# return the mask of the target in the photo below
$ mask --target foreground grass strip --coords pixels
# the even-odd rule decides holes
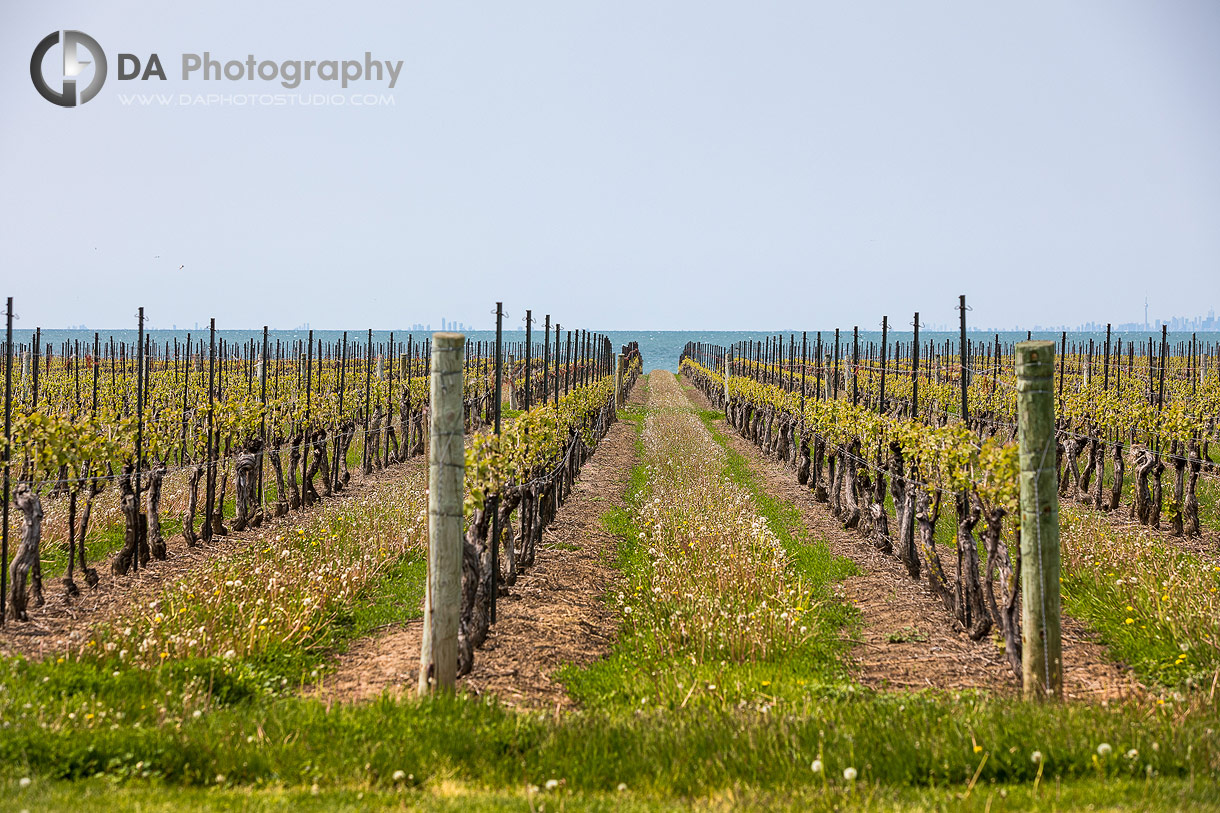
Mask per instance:
[[[44,783],[1,790],[15,804],[31,809],[68,809],[84,813],[122,808],[146,811],[197,810],[356,811],[390,809],[453,811],[544,810],[556,808],[567,811],[648,811],[727,810],[809,811],[868,810],[903,811],[947,810],[998,813],[1039,809],[1142,810],[1146,811],[1215,810],[1218,806],[1211,788],[1205,783],[1176,780],[1134,780],[1113,778],[1033,785],[977,784],[966,792],[959,788],[888,788],[860,783],[850,788],[810,789],[780,794],[747,788],[732,788],[703,799],[685,800],[638,793],[628,788],[606,792],[577,791],[560,784],[550,788],[534,785],[494,791],[448,780],[425,787],[320,789],[308,788],[173,789],[138,786],[117,787],[101,780],[78,784]]]
[[[465,697],[399,701],[388,697],[354,707],[293,698],[221,708],[158,724],[158,686],[131,682],[133,716],[125,721],[70,719],[56,703],[7,716],[0,744],[0,779],[108,779],[119,782],[155,781],[166,785],[367,788],[417,787],[452,781],[487,789],[521,788],[526,782],[543,788],[549,780],[587,792],[613,792],[621,783],[638,793],[676,798],[713,795],[735,787],[794,794],[822,788],[843,791],[855,786],[961,786],[970,782],[1016,784],[1082,779],[1097,780],[1174,778],[1213,783],[1220,772],[1215,711],[1158,708],[1036,705],[965,695],[958,697],[858,693],[826,694],[771,710],[694,708],[575,713],[558,719],[548,714],[525,715]]]
[[[1158,533],[1142,528],[1117,528],[1104,516],[1089,510],[1061,504],[1061,537],[1063,541],[1063,598],[1065,610],[1098,632],[1114,656],[1131,665],[1142,679],[1176,689],[1209,688],[1220,676],[1220,567],[1209,564],[1165,541]]]

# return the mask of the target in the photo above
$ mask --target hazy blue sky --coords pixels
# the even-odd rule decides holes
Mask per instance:
[[[0,293],[18,297],[19,326],[125,326],[141,303],[156,327],[216,319],[223,326],[396,327],[448,317],[485,327],[496,298],[518,319],[528,306],[569,323],[603,328],[746,329],[872,324],[883,314],[950,322],[959,292],[968,294],[980,325],[1142,320],[1145,291],[1156,315],[1197,314],[1220,305],[1220,2],[645,2],[450,2],[292,2],[270,12],[264,3],[8,2],[0,13]],[[220,60],[386,59],[405,62],[397,85],[311,81],[290,92],[275,82],[181,80],[181,54],[205,52]],[[109,76],[97,98],[75,109],[58,108],[37,95],[29,76],[29,58],[40,39],[58,29],[79,29],[96,38],[108,56]],[[120,94],[378,93],[393,105],[309,107],[122,105]],[[119,52],[161,55],[169,81],[117,81]]]

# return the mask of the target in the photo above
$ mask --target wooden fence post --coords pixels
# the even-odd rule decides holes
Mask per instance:
[[[728,353],[724,373],[724,393],[725,411],[727,416],[730,393],[730,383],[731,369],[733,361],[733,355],[731,349]]]
[[[1021,528],[1021,558],[1023,665],[1024,695],[1028,699],[1062,698],[1063,686],[1059,579],[1060,563],[1056,449],[1054,415],[1054,341],[1027,341],[1016,344]]]
[[[489,623],[495,624],[497,616],[497,602],[499,579],[499,563],[501,530],[499,520],[499,495],[493,495],[488,503],[492,515],[491,557],[488,592],[490,600],[489,615]],[[503,397],[502,389],[503,381],[503,365],[504,357],[502,321],[504,316],[502,302],[496,302],[496,329],[494,369],[494,433],[498,440],[501,434],[501,428]]]
[[[429,442],[429,550],[419,688],[421,694],[441,689],[451,690],[455,687],[458,652],[457,646],[461,608],[464,481],[463,360],[465,336],[457,333],[434,333],[431,358]]]
[[[614,384],[615,394],[615,409],[616,413],[621,409],[623,397],[623,377],[625,356],[618,353],[615,371],[615,380]]]

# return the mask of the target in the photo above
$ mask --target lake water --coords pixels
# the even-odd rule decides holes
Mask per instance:
[[[646,370],[661,369],[677,371],[679,354],[688,341],[727,345],[741,341],[762,341],[769,335],[783,334],[786,347],[790,331],[654,331],[605,331],[616,347],[634,340],[639,342]],[[57,352],[64,341],[92,344],[94,334],[91,330],[43,329],[42,345],[51,344]],[[190,332],[193,342],[208,338],[205,330],[152,330],[147,333],[154,341],[161,344],[176,338],[183,342]],[[261,329],[251,330],[217,330],[217,337],[232,343],[242,343],[251,339],[261,339]],[[278,341],[290,343],[307,338],[307,330],[274,330],[269,332],[270,343]],[[98,332],[103,343],[113,337],[116,342],[135,342],[136,330],[106,330]],[[958,332],[921,331],[921,339],[944,342],[947,338],[956,342]],[[314,339],[330,343],[338,341],[344,335],[342,330],[314,330]],[[1104,341],[1105,333],[1068,332],[1069,341]],[[410,335],[418,342],[431,335],[424,331],[393,331],[395,342],[405,342]],[[494,341],[495,331],[468,331],[466,335],[474,341]],[[1006,343],[1026,339],[1025,332],[998,332],[1001,341]],[[15,343],[28,345],[33,337],[33,331],[14,330]],[[909,330],[905,332],[890,331],[889,342],[909,342],[913,336]],[[877,330],[860,332],[861,343],[880,341],[881,333]],[[1125,341],[1146,341],[1151,333],[1114,334]],[[504,342],[520,342],[524,340],[524,330],[504,332]],[[846,353],[850,352],[851,327],[841,332],[840,340]],[[1035,332],[1033,338],[1059,341],[1058,332]],[[390,331],[373,331],[373,342],[386,342],[390,336]],[[990,341],[997,333],[970,333],[971,340]],[[349,340],[364,342],[368,331],[349,331]],[[832,328],[822,331],[823,344],[833,346],[834,332]],[[1215,342],[1220,334],[1206,333],[1200,335],[1200,341]],[[1170,334],[1171,341],[1189,340],[1189,334]],[[808,341],[812,349],[816,331],[808,331]],[[797,347],[800,343],[800,332],[795,332]],[[540,342],[542,337],[536,334],[535,339]]]

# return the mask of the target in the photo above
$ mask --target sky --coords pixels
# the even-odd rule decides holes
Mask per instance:
[[[20,327],[125,327],[142,304],[154,328],[216,320],[221,327],[393,328],[449,319],[488,328],[498,299],[518,321],[526,308],[593,329],[795,329],[880,322],[881,315],[920,313],[925,321],[953,323],[958,294],[967,294],[974,324],[996,326],[1142,320],[1145,295],[1153,318],[1203,314],[1220,304],[1220,2],[1027,2],[490,2],[132,3],[4,3],[0,28],[0,296],[13,295]],[[66,28],[90,34],[107,54],[108,78],[94,99],[69,109],[45,101],[31,82],[30,57],[44,36]],[[182,78],[183,55],[206,52],[219,61],[402,60],[398,80],[319,81],[286,90],[278,81]],[[119,53],[159,57],[167,79],[119,80]],[[52,87],[62,83],[62,48],[55,45],[41,67]],[[281,103],[235,103],[246,94],[284,99]],[[306,106],[297,94],[331,101]]]

